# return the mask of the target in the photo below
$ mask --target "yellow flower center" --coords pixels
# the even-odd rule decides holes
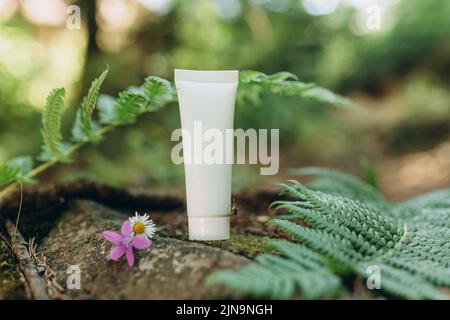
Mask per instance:
[[[133,229],[134,233],[139,234],[140,234],[144,233],[145,229],[145,227],[143,223],[139,222],[135,223],[134,222]]]

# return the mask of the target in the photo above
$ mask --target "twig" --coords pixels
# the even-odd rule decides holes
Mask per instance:
[[[42,279],[39,274],[37,267],[33,262],[28,251],[26,243],[21,233],[17,229],[16,235],[17,239],[17,243],[13,250],[13,252],[18,262],[19,268],[25,279],[31,295],[32,299],[41,300],[48,300],[49,298],[46,287]],[[10,220],[6,220],[5,225],[6,230],[11,239],[14,235],[15,231],[15,226]]]
[[[53,299],[68,299],[63,293],[65,289],[58,283],[56,278],[56,274],[49,264],[45,255],[37,252],[37,246],[35,243],[35,238],[31,238],[28,243],[28,251],[32,260],[37,267],[39,271],[48,290],[49,296]]]

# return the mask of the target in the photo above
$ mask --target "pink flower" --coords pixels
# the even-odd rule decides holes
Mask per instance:
[[[123,222],[121,229],[121,234],[111,231],[105,231],[101,233],[103,237],[114,245],[107,259],[118,261],[124,254],[130,267],[134,265],[134,260],[133,248],[135,249],[142,250],[148,248],[152,245],[152,241],[145,236],[133,236],[131,224],[128,219]]]

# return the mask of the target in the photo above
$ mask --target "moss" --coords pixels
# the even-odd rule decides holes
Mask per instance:
[[[267,242],[271,238],[264,236],[254,236],[256,235],[248,236],[239,234],[231,235],[230,244],[228,250],[234,253],[241,254],[252,258],[262,253],[269,253],[273,251],[273,250],[267,247]]]
[[[274,253],[274,250],[267,247],[267,241],[271,239],[265,236],[261,236],[251,235],[249,236],[241,234],[233,234],[230,236],[230,240],[224,241],[202,241],[201,243],[206,245],[223,249],[233,253],[245,256],[251,258],[253,258],[259,254],[264,253]],[[178,240],[185,241],[189,241],[188,236],[184,234],[176,236],[168,234],[164,234],[164,236],[172,237]]]
[[[22,299],[26,298],[25,289],[20,279],[20,275],[10,249],[3,241],[0,241],[0,298],[9,299]]]
[[[269,237],[252,235],[250,236],[239,234],[232,234],[229,241],[213,241],[201,242],[204,244],[215,247],[230,251],[230,252],[248,257],[253,258],[259,254],[264,253],[271,253],[274,251],[266,246],[269,239]]]

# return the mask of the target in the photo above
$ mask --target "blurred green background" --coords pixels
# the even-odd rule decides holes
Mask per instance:
[[[101,92],[113,95],[131,85],[139,85],[148,74],[173,80],[173,68],[212,69],[252,69],[268,73],[285,70],[297,74],[302,81],[312,81],[351,98],[361,106],[361,111],[353,112],[291,98],[267,96],[259,106],[237,105],[235,127],[280,128],[281,150],[280,175],[276,177],[261,177],[257,166],[234,166],[234,189],[256,185],[268,185],[285,178],[287,168],[307,165],[330,166],[361,175],[376,171],[382,190],[392,198],[397,199],[436,188],[450,185],[450,1],[442,0],[107,0],[74,1],[54,0],[0,0],[0,162],[22,154],[37,155],[40,147],[40,113],[49,90],[56,86],[65,86],[68,93],[65,131],[69,132],[74,113],[93,78],[109,65],[111,70]],[[174,143],[170,142],[170,131],[180,126],[178,106],[172,105],[160,112],[145,115],[133,126],[118,129],[98,145],[86,147],[77,155],[77,162],[69,166],[59,166],[45,175],[44,180],[68,180],[83,177],[113,184],[167,190],[183,188],[183,169],[171,163],[170,151]],[[81,30],[67,28],[68,6],[74,4],[81,8]],[[379,14],[380,21],[373,20]]]

